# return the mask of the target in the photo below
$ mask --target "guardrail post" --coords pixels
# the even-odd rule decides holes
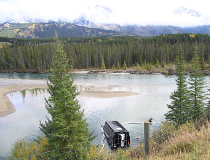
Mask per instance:
[[[149,121],[145,121],[147,122],[144,122],[144,145],[145,155],[146,157],[149,153],[149,146],[150,132],[150,125]]]

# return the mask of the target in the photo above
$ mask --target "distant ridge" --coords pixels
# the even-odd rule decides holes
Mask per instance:
[[[107,30],[96,28],[91,28],[75,25],[71,23],[61,22],[38,23],[11,23],[7,22],[1,25],[0,26],[0,37],[4,37],[25,38],[29,39],[36,38],[42,38],[40,39],[47,38],[53,38],[55,34],[55,30],[56,31],[59,37],[82,37],[103,36],[120,36],[127,35],[127,34],[120,32],[111,30]]]
[[[76,25],[71,23],[61,22],[36,23],[11,23],[7,22],[0,25],[0,37],[4,37],[25,38],[29,39],[38,38],[42,39],[47,38],[53,38],[56,30],[59,37],[83,37],[106,36],[132,36],[130,35],[139,36],[154,36],[162,34],[170,34],[187,33],[191,33],[210,34],[210,26],[208,25],[204,26],[188,27],[164,26],[155,26],[151,25],[145,26],[141,26],[133,25],[123,26],[112,24],[101,24],[101,26],[95,26],[96,28],[92,28],[81,26]],[[85,23],[91,25],[89,22],[83,21]],[[107,29],[101,29],[106,27]],[[112,30],[107,30],[110,28]]]

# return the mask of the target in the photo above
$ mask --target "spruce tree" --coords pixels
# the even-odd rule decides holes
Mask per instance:
[[[167,105],[170,110],[165,115],[167,120],[175,122],[177,126],[185,123],[188,119],[189,111],[188,113],[189,106],[188,95],[188,91],[185,73],[185,68],[183,55],[184,55],[181,45],[180,44],[179,52],[176,61],[176,75],[177,77],[176,82],[177,86],[177,90],[172,93],[170,97],[172,100],[171,104]]]
[[[201,71],[200,59],[199,59],[197,43],[196,42],[194,49],[194,56],[192,62],[190,78],[189,82],[190,88],[189,86],[190,92],[190,117],[191,117],[193,121],[198,121],[204,114],[204,101],[205,97],[203,89],[205,86],[204,76],[203,75]]]
[[[105,65],[104,58],[102,56],[101,65],[101,69],[104,70],[105,70]]]
[[[199,58],[201,70],[204,70],[205,68],[205,64],[204,51],[204,44],[202,39],[201,42],[199,46]]]
[[[136,65],[138,72],[140,70],[140,66],[138,62],[137,61],[137,65]]]
[[[125,59],[124,62],[123,69],[126,70],[127,70],[127,67]]]
[[[46,136],[48,140],[50,153],[52,157],[60,155],[55,159],[66,159],[64,158],[73,159],[83,159],[86,152],[90,144],[89,135],[90,135],[87,127],[88,125],[85,120],[83,111],[81,111],[81,107],[78,103],[76,97],[79,93],[76,90],[72,73],[68,74],[68,63],[67,54],[63,51],[63,47],[58,41],[56,37],[56,43],[53,58],[51,72],[53,74],[48,76],[48,85],[49,89],[48,89],[50,96],[48,100],[46,98],[46,108],[48,112],[51,116],[51,118],[47,118],[47,122],[46,120],[45,123],[40,123],[40,129]]]
[[[120,67],[119,61],[117,64],[117,70],[118,70],[122,69]]]

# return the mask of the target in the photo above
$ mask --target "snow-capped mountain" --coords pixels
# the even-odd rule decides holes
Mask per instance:
[[[210,26],[210,19],[205,14],[205,16],[201,13],[192,9],[182,6],[174,10],[169,11],[168,14],[162,12],[163,20],[160,24],[158,20],[156,24],[155,18],[160,15],[151,14],[149,18],[141,19],[147,16],[139,14],[137,14],[139,12],[132,12],[136,14],[133,14],[132,21],[129,21],[130,17],[131,16],[127,16],[127,12],[122,10],[124,14],[119,14],[117,8],[110,8],[106,6],[98,5],[93,5],[88,7],[84,7],[80,13],[74,18],[70,19],[67,17],[58,18],[53,17],[53,18],[44,19],[44,17],[31,17],[22,15],[21,19],[17,20],[14,18],[9,19],[7,22],[24,23],[38,23],[42,22],[46,23],[54,21],[55,22],[65,22],[84,27],[93,28],[98,28],[107,30],[118,31],[128,34],[144,36],[152,36],[165,33],[170,34],[170,33],[174,34],[179,33],[196,33],[209,34]]]
[[[120,31],[120,25],[116,24],[100,23],[95,23],[92,21],[88,19],[84,16],[79,17],[81,18],[75,20],[73,23],[73,24],[85,27],[94,28],[98,28],[102,29],[111,30]]]
[[[202,15],[202,14],[194,10],[186,8],[187,7],[181,6],[179,8],[173,11],[173,14],[176,14],[181,16],[181,15],[185,14],[189,15],[193,17],[201,17]]]
[[[84,9],[82,13],[80,14],[78,19],[74,20],[75,22],[88,25],[91,22],[96,22],[98,23],[106,21],[108,22],[110,18],[111,17],[113,12],[112,9],[109,8],[104,6],[96,5],[94,6],[90,6]],[[85,20],[88,21],[86,24]]]
[[[97,28],[109,30],[121,31],[122,32],[135,34],[136,31],[141,32],[143,32],[141,34],[145,31],[143,31],[145,27],[146,26],[140,25],[122,25],[114,23],[99,23],[101,22],[96,20],[96,19],[100,19],[104,22],[104,20],[108,20],[111,19],[115,11],[107,7],[97,5],[91,8],[87,8],[91,10],[91,12],[88,11],[90,10],[85,11],[83,15],[79,18],[75,20],[74,20],[73,24],[75,24],[81,26],[92,28]],[[186,19],[182,17],[187,17],[187,20],[189,20],[189,16],[193,21],[191,22],[203,21],[202,18],[202,14],[194,10],[186,8],[187,7],[182,6],[171,12],[171,15],[177,16],[184,19]],[[148,25],[148,26],[150,29],[154,27],[151,27],[156,25],[154,25]],[[169,24],[170,28],[169,26],[170,30],[173,25],[171,25]],[[159,28],[164,28],[162,24]],[[130,32],[131,30],[135,30],[135,32]],[[85,12],[88,13],[90,14],[85,14]],[[164,26],[167,27],[168,25]],[[137,33],[138,35],[140,34],[138,33]]]
[[[87,7],[79,17],[73,21],[73,25],[74,24],[81,26],[93,28],[100,28],[105,29],[112,30],[112,24],[111,26],[109,22],[111,17],[113,13],[113,10],[108,7],[97,5],[94,6],[90,7]],[[107,26],[105,23],[103,22],[107,22]],[[114,29],[115,31],[115,26]]]
[[[173,10],[169,13],[164,13],[162,17],[164,17],[162,21],[158,23],[155,18],[155,14],[148,15],[151,17],[144,19],[146,20],[142,20],[142,17],[147,17],[144,15],[138,14],[138,12],[134,12],[134,16],[130,13],[132,17],[127,16],[126,11],[124,13],[126,14],[118,14],[120,13],[118,9],[116,8],[110,8],[106,6],[98,5],[91,5],[93,6],[85,7],[73,17],[69,16],[63,17],[47,17],[49,18],[40,17],[33,15],[33,17],[27,16],[27,14],[17,13],[18,17],[12,16],[8,19],[7,18],[7,22],[20,23],[37,23],[42,22],[59,21],[68,22],[81,26],[93,28],[98,28],[110,30],[115,30],[120,31],[119,29],[119,25],[121,26],[134,25],[140,26],[151,25],[171,25],[176,26],[205,25],[210,24],[210,20],[208,18],[203,19],[204,16],[201,13],[186,7],[182,6],[173,11]],[[179,21],[179,23],[176,23],[175,19]],[[197,22],[192,24],[192,22],[196,22],[195,21]],[[160,17],[162,16],[157,16]],[[188,18],[190,17],[191,19]]]

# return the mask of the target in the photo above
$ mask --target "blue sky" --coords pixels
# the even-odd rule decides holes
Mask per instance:
[[[19,21],[23,20],[23,17],[32,19],[55,20],[60,20],[72,22],[75,19],[82,15],[86,15],[89,19],[97,23],[112,23],[125,24],[148,25],[170,25],[181,26],[210,25],[210,12],[207,0],[178,0],[174,1],[164,0],[131,0],[127,1],[117,0],[73,0],[61,0],[57,1],[47,0],[38,0],[34,1],[28,0],[0,0],[0,23],[2,23],[9,19],[11,19]],[[187,8],[195,10],[201,13],[202,15],[200,18],[196,17],[191,17],[188,15],[182,15],[182,16],[171,14],[175,10],[181,6],[185,6]],[[95,5],[105,6],[110,8],[113,12],[108,13],[103,10],[96,8]]]

